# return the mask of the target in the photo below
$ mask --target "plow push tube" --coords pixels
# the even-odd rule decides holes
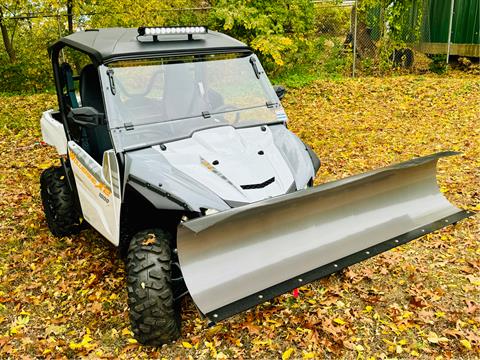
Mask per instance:
[[[436,179],[436,164],[439,158],[458,154],[453,152],[444,152],[412,160],[293,193],[269,199],[185,222],[178,229],[177,245],[181,269],[189,292],[201,312],[214,322],[221,320],[268,300],[285,292],[323,277],[358,262],[470,216],[473,212],[463,211],[449,203],[439,190]]]

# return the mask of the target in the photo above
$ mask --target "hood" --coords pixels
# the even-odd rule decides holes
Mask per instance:
[[[167,144],[164,151],[158,146],[153,147],[162,154],[171,166],[201,183],[229,203],[249,203],[287,193],[294,185],[294,179],[288,165],[275,145],[271,131],[266,127],[256,127],[237,130],[230,126],[210,129],[194,133],[191,138]]]
[[[161,184],[162,191],[168,192],[196,211],[200,207],[222,210],[226,207],[235,207],[288,193],[304,187],[313,176],[313,166],[303,143],[282,125],[274,126],[258,126],[239,129],[229,126],[223,126],[195,132],[191,137],[127,154],[131,178],[140,179],[150,184]],[[210,198],[202,204],[201,197]]]

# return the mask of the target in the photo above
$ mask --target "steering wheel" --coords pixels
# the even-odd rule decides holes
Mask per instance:
[[[223,104],[214,109],[213,109],[212,113],[221,113],[222,116],[223,114],[224,113],[231,111],[238,110],[240,109],[236,106],[229,104]],[[235,114],[235,116],[234,123],[238,123],[240,118],[240,113],[237,111]]]

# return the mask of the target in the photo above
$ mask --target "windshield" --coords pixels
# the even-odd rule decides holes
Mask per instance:
[[[264,123],[275,119],[269,107],[278,107],[278,99],[261,66],[255,55],[209,55],[114,62],[100,69],[104,91],[110,128],[118,128],[128,126],[139,126],[186,120],[191,131],[206,125],[202,120],[212,118],[217,122],[238,126],[249,125],[253,122]],[[198,117],[196,121],[191,120]]]

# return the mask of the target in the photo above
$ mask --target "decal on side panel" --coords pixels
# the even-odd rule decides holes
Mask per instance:
[[[110,187],[105,184],[99,179],[97,178],[96,174],[92,174],[83,163],[81,160],[84,160],[79,156],[76,155],[74,151],[70,151],[69,154],[70,159],[80,170],[94,186],[100,190],[104,195],[108,197],[111,195],[111,191]]]

